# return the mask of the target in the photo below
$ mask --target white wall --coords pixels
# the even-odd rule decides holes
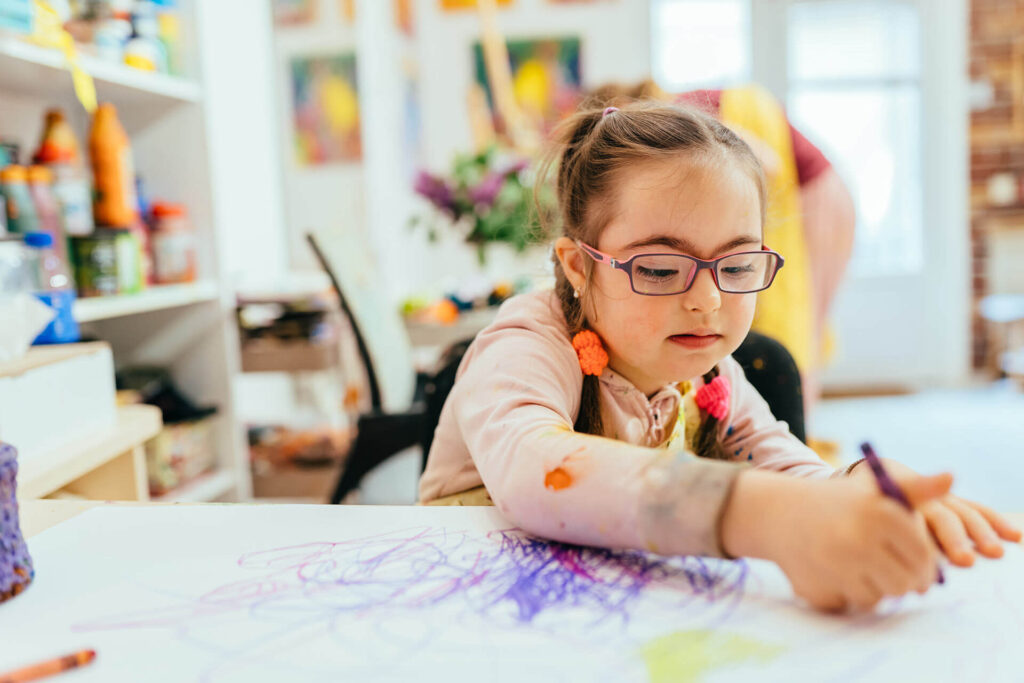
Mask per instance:
[[[271,78],[269,5],[248,0],[196,0],[194,6],[201,47],[200,54],[206,118],[206,143],[209,150],[213,221],[216,227],[221,279],[231,287],[247,279],[268,280],[283,272],[287,263],[282,228],[283,209],[278,174],[279,158],[273,142],[276,138],[275,120],[271,113],[276,95]]]

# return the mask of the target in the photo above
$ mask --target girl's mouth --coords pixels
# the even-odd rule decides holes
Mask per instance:
[[[684,334],[682,335],[674,335],[668,338],[670,341],[683,347],[693,349],[704,348],[713,345],[721,339],[721,335],[715,334]]]

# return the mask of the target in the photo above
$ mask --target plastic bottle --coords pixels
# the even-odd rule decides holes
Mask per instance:
[[[159,39],[159,28],[155,4],[144,0],[139,0],[135,6],[132,18],[133,33],[124,50],[124,61],[127,65],[141,70],[167,73],[168,67],[166,49]]]
[[[91,234],[94,228],[92,209],[92,194],[89,177],[83,162],[78,141],[60,109],[52,109],[47,112],[44,129],[39,148],[34,157],[36,163],[45,165],[52,171],[54,178],[53,191],[59,203],[63,225],[67,236],[85,236]]]
[[[180,75],[183,71],[181,45],[181,32],[177,4],[177,0],[154,0],[157,14],[158,38],[163,45],[166,57],[168,74]]]
[[[7,209],[5,195],[3,194],[2,185],[0,185],[0,239],[1,239],[8,235],[7,214]]]
[[[156,283],[164,284],[193,282],[196,278],[196,252],[195,235],[183,205],[166,202],[155,202],[152,208],[153,220],[152,242]]]
[[[33,232],[25,235],[25,243],[33,251],[36,279],[35,297],[55,310],[56,316],[50,324],[32,343],[39,344],[68,343],[78,341],[80,334],[78,325],[74,318],[73,311],[75,292],[67,267],[54,250],[52,236],[44,232]]]
[[[66,235],[64,230],[59,202],[56,198],[53,189],[54,174],[45,166],[35,165],[28,168],[28,180],[29,190],[39,222],[38,230],[51,235],[53,242],[53,247],[59,258],[65,263],[69,263]]]
[[[8,228],[10,232],[23,234],[38,231],[39,227],[38,216],[36,212],[28,186],[28,173],[25,167],[17,165],[11,165],[0,170],[0,191],[4,196],[7,212]]]
[[[136,220],[137,208],[134,166],[130,142],[117,116],[117,112],[113,104],[105,103],[100,105],[95,114],[90,134],[89,144],[95,188],[94,217],[97,224],[117,228],[130,228]]]

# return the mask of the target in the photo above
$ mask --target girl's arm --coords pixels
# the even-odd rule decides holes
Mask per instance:
[[[684,452],[640,447],[605,438],[575,433],[572,428],[579,406],[582,378],[575,353],[566,339],[556,331],[523,319],[520,324],[481,332],[463,363],[462,372],[449,397],[452,415],[482,479],[496,505],[508,519],[529,532],[560,541],[598,546],[645,549],[665,554],[721,555],[718,522],[739,468],[729,463],[702,460]]]
[[[920,513],[910,512],[878,491],[850,478],[823,481],[785,476],[772,472],[747,469],[738,479],[722,520],[722,543],[726,553],[762,558],[776,562],[789,578],[795,593],[817,608],[826,610],[869,609],[886,596],[899,596],[913,590],[923,594],[936,580],[936,551]],[[894,477],[916,508],[947,494],[953,478],[946,474],[929,477]]]

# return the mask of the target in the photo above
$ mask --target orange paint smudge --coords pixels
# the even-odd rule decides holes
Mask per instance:
[[[571,486],[573,482],[571,475],[567,471],[560,467],[548,472],[545,477],[545,487],[556,491],[565,489]]]

